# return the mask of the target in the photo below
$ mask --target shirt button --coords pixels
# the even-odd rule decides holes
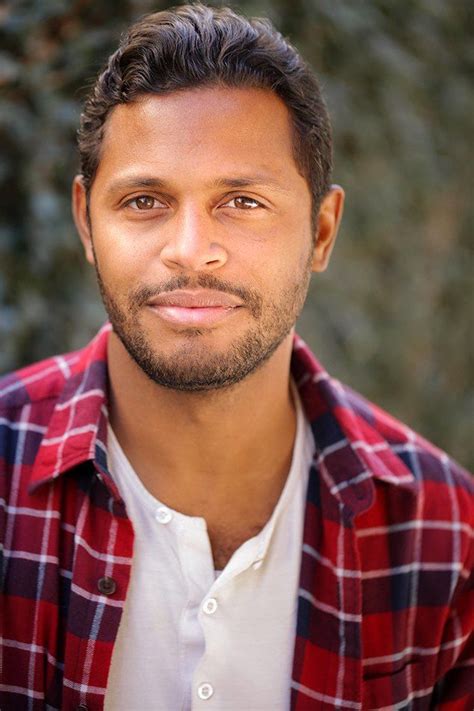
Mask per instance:
[[[209,699],[213,694],[214,690],[211,684],[209,683],[202,683],[198,688],[198,695],[200,699],[205,700]]]
[[[76,711],[88,711],[88,707],[86,705],[82,704],[81,704],[76,707]]]
[[[202,610],[208,615],[211,615],[215,613],[217,609],[218,605],[217,600],[214,598],[209,598],[204,602]]]
[[[98,580],[97,585],[99,592],[105,595],[112,595],[116,590],[116,583],[114,579],[110,577],[103,577]]]
[[[155,517],[157,521],[163,524],[166,524],[170,522],[172,518],[172,514],[170,510],[165,507],[159,507],[155,513]]]

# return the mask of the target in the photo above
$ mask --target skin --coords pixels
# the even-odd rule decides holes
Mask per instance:
[[[192,373],[188,380],[237,372],[241,378],[223,385],[192,390],[153,382],[114,331],[109,339],[110,422],[131,464],[150,492],[166,505],[185,514],[205,517],[216,567],[222,568],[236,549],[265,525],[282,491],[290,465],[295,433],[295,413],[289,385],[293,326],[305,299],[310,273],[326,270],[342,215],[344,192],[337,185],[323,198],[313,234],[310,189],[294,161],[290,115],[284,103],[269,90],[214,87],[175,92],[161,97],[148,95],[131,104],[116,106],[108,118],[97,172],[89,196],[89,214],[81,175],[73,184],[73,213],[88,261],[96,267],[106,307],[131,339],[139,333],[150,354],[181,381]],[[240,302],[215,323],[173,323],[136,295],[162,293],[164,288],[199,291],[209,287]],[[246,359],[238,345],[250,343],[266,355],[245,374]]]

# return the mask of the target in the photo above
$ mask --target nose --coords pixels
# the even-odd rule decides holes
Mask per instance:
[[[167,225],[167,239],[161,251],[161,259],[170,269],[192,271],[213,271],[221,267],[227,262],[228,254],[217,234],[217,226],[215,220],[206,210],[193,206],[180,209]]]

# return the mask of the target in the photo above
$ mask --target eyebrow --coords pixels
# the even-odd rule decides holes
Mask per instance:
[[[226,188],[242,188],[255,186],[270,187],[283,192],[287,192],[286,188],[277,180],[265,174],[256,174],[247,176],[223,178],[219,178],[211,183],[210,187],[215,189]],[[170,185],[164,180],[157,177],[150,177],[138,175],[116,180],[112,182],[107,190],[107,194],[113,194],[122,190],[147,188],[158,189],[169,189]]]

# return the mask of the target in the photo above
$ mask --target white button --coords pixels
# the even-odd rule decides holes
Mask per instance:
[[[172,514],[170,510],[165,507],[159,507],[155,513],[155,517],[157,521],[163,524],[166,524],[170,522],[172,518]]]
[[[206,682],[207,683],[202,683],[198,688],[198,695],[200,699],[205,700],[209,699],[213,694],[214,690],[211,684]]]
[[[218,605],[217,600],[214,598],[209,598],[204,602],[203,606],[203,610],[206,614],[211,615],[215,613],[217,609]]]

